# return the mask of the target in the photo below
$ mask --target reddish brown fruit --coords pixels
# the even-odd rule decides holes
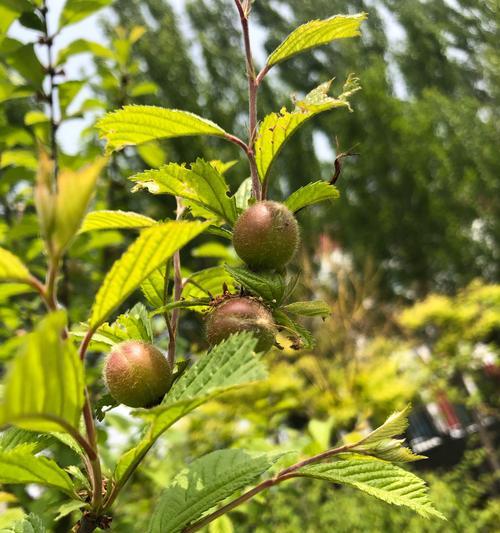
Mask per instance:
[[[142,341],[133,340],[120,343],[115,346],[105,361],[104,376],[109,391],[116,401],[132,407],[151,407],[159,403],[170,387],[172,380],[172,373],[166,357],[156,348],[152,345]]]
[[[271,348],[275,341],[276,331],[272,315],[266,307],[257,301],[249,298],[241,297],[228,299],[217,305],[207,318],[207,337],[210,344],[214,345],[219,343],[233,333],[244,331],[249,331],[253,333],[258,340],[256,347],[256,352],[262,352],[267,351]]]
[[[233,236],[233,245],[238,255],[246,264],[255,269],[273,269],[280,270],[292,259],[296,251],[299,240],[299,230],[297,221],[291,211],[285,205],[272,201],[262,201],[256,203],[243,212],[235,224]]]

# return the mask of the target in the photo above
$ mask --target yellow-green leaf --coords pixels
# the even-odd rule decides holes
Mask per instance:
[[[154,106],[136,105],[128,105],[119,110],[107,114],[96,124],[102,138],[106,139],[108,151],[118,150],[128,145],[135,145],[156,139],[198,135],[207,135],[224,136],[226,131],[211,121],[186,111],[174,109],[168,109]]]
[[[32,454],[29,447],[24,446],[20,446],[12,450],[6,451],[0,451],[0,484],[23,484],[34,483],[55,488],[75,497],[72,482],[68,474],[52,460],[43,456],[36,456]]]
[[[105,210],[89,212],[84,219],[81,227],[78,233],[83,233],[96,230],[123,229],[139,229],[149,227],[157,223],[154,219],[138,213],[132,212]]]
[[[114,264],[104,280],[98,292],[91,312],[90,327],[97,328],[152,272],[166,262],[174,253],[207,228],[210,224],[196,221],[173,221],[168,223],[157,224],[144,230],[136,240]]]
[[[30,282],[31,276],[27,268],[19,258],[4,248],[0,248],[0,282],[10,281],[25,282]]]
[[[339,198],[339,192],[335,186],[325,181],[317,181],[300,188],[295,191],[285,200],[284,204],[294,213],[307,206],[327,200],[333,200]]]
[[[292,32],[271,54],[267,60],[267,66],[271,67],[298,54],[318,46],[324,45],[334,40],[359,36],[360,34],[359,28],[362,21],[367,18],[366,12],[353,15],[338,15],[322,20],[314,20],[302,25]]]
[[[5,381],[4,393],[0,407],[0,427],[6,424],[12,424],[25,429],[42,432],[66,431],[69,425],[78,429],[84,398],[84,370],[76,350],[69,339],[62,339],[61,335],[66,323],[65,312],[60,311],[49,315],[41,321],[34,332],[26,335],[18,353],[12,364]]]
[[[278,113],[271,113],[264,118],[255,145],[255,154],[257,167],[261,180],[265,180],[272,164],[283,147],[285,143],[302,124],[319,113],[339,107],[346,107],[350,109],[348,98],[360,88],[356,78],[349,77],[344,86],[342,94],[335,98],[327,95],[333,80],[324,83],[316,88],[307,95],[304,100],[296,102],[295,108],[291,113],[284,108]]]

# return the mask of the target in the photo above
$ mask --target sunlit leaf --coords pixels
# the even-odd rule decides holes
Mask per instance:
[[[307,206],[327,200],[333,200],[339,198],[339,193],[336,187],[325,181],[317,181],[300,188],[292,193],[285,201],[284,204],[294,213]]]
[[[79,233],[83,233],[96,230],[123,229],[140,229],[152,226],[157,222],[154,219],[138,213],[132,212],[104,210],[90,212],[86,215],[80,228]]]
[[[31,276],[27,268],[19,258],[4,248],[0,248],[0,282],[10,281],[23,282],[30,282]]]
[[[99,10],[111,4],[113,0],[67,0],[60,15],[58,27],[60,29],[69,25],[78,22]]]
[[[98,292],[91,312],[90,327],[95,328],[101,324],[151,273],[166,262],[174,253],[207,228],[209,224],[195,221],[173,221],[161,224],[157,224],[144,230],[137,239],[114,264],[104,280]]]
[[[10,423],[25,429],[43,432],[66,431],[68,426],[78,429],[84,398],[84,382],[83,367],[76,351],[70,340],[63,340],[61,335],[66,323],[65,313],[61,311],[49,315],[40,322],[34,332],[24,336],[24,342],[16,358],[12,363],[6,378],[3,397],[0,406],[0,426]]]
[[[294,302],[286,305],[282,307],[282,310],[290,314],[304,316],[313,317],[317,316],[322,317],[326,317],[331,315],[331,310],[329,305],[325,302],[320,300],[314,301],[304,301]]]
[[[84,39],[78,39],[73,41],[67,46],[60,50],[57,57],[56,65],[60,65],[66,62],[69,57],[83,53],[90,53],[94,56],[105,58],[112,58],[113,56],[112,51],[108,48],[98,43]],[[85,4],[89,3],[85,0]]]
[[[154,106],[128,105],[117,111],[105,115],[97,124],[101,137],[107,140],[107,149],[111,151],[120,149],[128,145],[134,145],[157,139],[197,135],[206,135],[225,136],[224,130],[214,123],[187,111],[168,109]]]
[[[300,26],[289,35],[271,54],[268,58],[266,64],[270,67],[290,58],[298,54],[313,48],[330,43],[331,41],[344,38],[355,37],[360,35],[359,26],[368,16],[364,13],[360,13],[353,15],[338,15],[322,20],[314,20]]]

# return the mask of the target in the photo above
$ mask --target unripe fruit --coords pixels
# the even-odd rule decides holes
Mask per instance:
[[[172,373],[166,357],[154,346],[143,341],[131,340],[116,345],[106,359],[104,371],[104,377],[110,393],[117,402],[133,407],[151,407],[159,403],[170,387],[172,380]]]
[[[256,347],[256,352],[262,352],[267,351],[271,348],[275,341],[276,331],[272,315],[266,307],[257,301],[246,297],[239,297],[226,300],[216,306],[207,318],[207,337],[210,344],[214,345],[219,343],[233,333],[244,331],[251,331],[258,340]]]
[[[238,256],[250,267],[256,269],[282,269],[294,256],[299,240],[299,230],[297,221],[291,211],[285,205],[272,201],[262,201],[254,204],[241,214],[234,227],[233,244]]]

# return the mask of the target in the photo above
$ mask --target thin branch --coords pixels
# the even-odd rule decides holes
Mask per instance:
[[[269,488],[289,479],[300,476],[297,472],[299,469],[310,464],[316,463],[335,455],[343,453],[357,446],[359,442],[353,444],[345,445],[332,449],[299,462],[291,466],[280,471],[277,475],[270,479],[265,480],[237,498],[201,519],[186,527],[182,533],[192,533],[201,529],[217,518],[227,513],[238,506],[254,497],[257,494]]]
[[[262,190],[255,160],[254,147],[257,131],[257,92],[258,86],[256,83],[256,77],[251,47],[248,22],[249,6],[245,9],[239,0],[235,0],[236,7],[239,15],[243,34],[243,38],[245,51],[246,67],[248,81],[249,109],[249,139],[247,149],[247,156],[249,160],[252,182],[252,194],[258,200],[262,199]]]

